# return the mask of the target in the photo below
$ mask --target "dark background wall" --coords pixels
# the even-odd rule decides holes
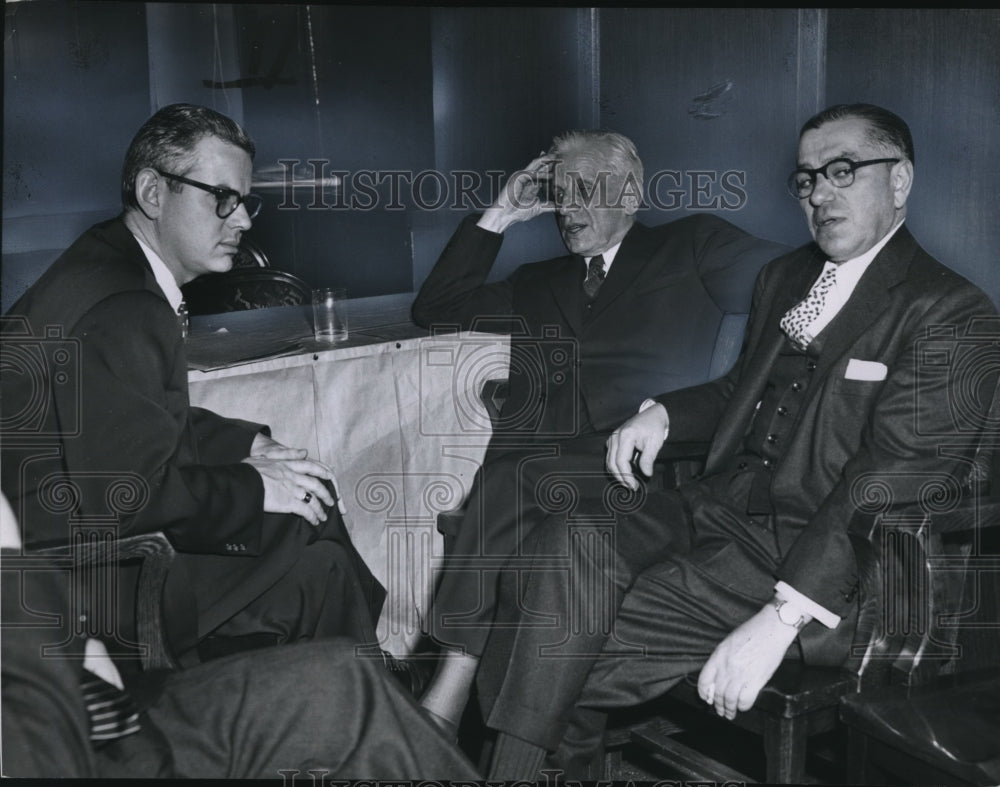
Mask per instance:
[[[634,138],[654,186],[640,219],[652,225],[696,211],[715,212],[759,235],[798,245],[809,238],[797,205],[784,191],[783,180],[793,165],[798,125],[821,107],[839,101],[872,101],[896,110],[912,125],[917,149],[917,179],[907,223],[926,248],[1000,299],[1000,274],[992,259],[1000,239],[997,215],[1000,111],[1000,12],[985,10],[491,8],[48,2],[5,5],[2,294],[4,310],[84,228],[117,211],[120,157],[133,132],[154,109],[176,100],[208,104],[243,122],[259,144],[254,183],[267,202],[251,233],[269,251],[274,265],[316,284],[338,284],[357,297],[410,291],[419,286],[460,217],[492,197],[490,171],[508,174],[526,163],[566,128],[604,126]],[[520,262],[561,251],[553,223],[544,218],[510,229],[493,276],[504,275]]]

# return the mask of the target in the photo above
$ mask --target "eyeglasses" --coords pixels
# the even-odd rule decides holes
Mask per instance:
[[[258,215],[263,203],[262,197],[253,193],[242,195],[232,189],[210,185],[184,177],[156,169],[161,176],[188,185],[201,189],[212,194],[216,199],[216,215],[221,219],[228,218],[241,204],[245,205],[248,216],[252,219]]]
[[[790,194],[799,199],[808,198],[813,192],[817,182],[817,175],[821,174],[831,182],[835,187],[844,188],[852,185],[855,179],[855,171],[860,168],[881,163],[897,163],[902,159],[896,158],[880,158],[857,162],[844,158],[839,158],[830,161],[822,167],[814,169],[808,168],[799,168],[792,172],[787,181],[787,187]]]

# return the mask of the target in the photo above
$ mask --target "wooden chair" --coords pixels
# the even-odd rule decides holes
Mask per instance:
[[[128,646],[137,645],[143,670],[168,669],[173,670],[178,668],[168,645],[165,631],[162,600],[167,575],[175,554],[173,547],[162,532],[117,538],[100,536],[77,539],[73,544],[36,549],[26,552],[27,556],[43,557],[51,567],[71,569],[77,576],[87,577],[84,584],[96,587],[107,596],[107,589],[116,585],[112,574],[117,571],[119,564],[128,561],[141,561],[136,592],[135,612],[138,643],[122,643]],[[108,633],[87,631],[83,634]],[[97,623],[98,628],[108,627]]]
[[[253,240],[248,235],[242,235],[237,253],[233,258],[233,268],[270,268],[270,261],[264,250]]]
[[[910,680],[869,692],[847,696],[841,701],[840,716],[848,731],[848,781],[855,784],[884,783],[891,779],[913,784],[1000,784],[1000,676],[996,655],[1000,650],[1000,507],[995,501],[983,505],[967,531],[975,534],[965,576],[965,598],[962,613],[951,618],[957,649],[956,657],[940,672],[950,672],[926,684]]]
[[[228,272],[201,276],[185,284],[182,290],[190,315],[214,314],[241,310],[305,304],[310,302],[311,288],[307,283],[292,274],[270,268],[256,267],[234,268]]]

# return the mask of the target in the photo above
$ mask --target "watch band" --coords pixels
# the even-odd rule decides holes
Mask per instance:
[[[804,614],[797,608],[785,599],[774,598],[771,603],[776,610],[780,621],[785,624],[800,630],[806,625],[806,619]]]

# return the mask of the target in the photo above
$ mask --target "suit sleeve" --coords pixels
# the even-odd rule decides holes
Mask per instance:
[[[190,412],[183,350],[174,315],[162,299],[147,291],[131,291],[103,299],[80,320],[72,334],[80,346],[81,376],[79,402],[62,402],[60,407],[79,407],[80,429],[77,437],[65,439],[67,467],[81,480],[121,473],[137,474],[142,480],[146,502],[136,514],[126,514],[121,521],[125,534],[163,530],[180,550],[225,554],[225,543],[238,540],[254,552],[258,548],[263,511],[263,483],[255,468],[239,461],[247,452],[254,436],[249,426],[206,415],[204,411]],[[205,451],[210,463],[199,453],[212,435],[225,435],[226,445]]]
[[[476,226],[479,216],[473,215],[464,219],[449,242],[415,298],[412,308],[413,321],[424,327],[439,324],[459,325],[462,330],[471,330],[479,317],[508,316],[512,312],[513,279],[487,284],[486,280],[502,245],[503,236]]]
[[[923,501],[939,502],[938,495],[957,494],[961,479],[967,471],[975,429],[963,428],[955,418],[956,410],[980,428],[984,425],[996,378],[995,372],[974,361],[983,342],[964,338],[971,320],[996,314],[986,296],[965,282],[941,294],[910,326],[901,350],[888,365],[886,380],[869,410],[857,449],[844,466],[840,478],[793,543],[776,574],[782,580],[817,603],[843,617],[850,610],[857,580],[856,565],[848,531],[852,518],[863,514],[861,502],[886,494],[894,507],[905,507]],[[952,346],[952,362],[945,373],[929,374],[922,364],[921,342],[926,340],[928,327],[954,326],[957,335]]]
[[[766,266],[757,273],[750,308],[750,317],[739,357],[729,372],[721,378],[656,396],[655,400],[666,408],[670,422],[666,443],[710,443],[732,394],[744,373],[748,358],[748,347],[754,346],[762,331],[764,321],[761,316],[768,310],[761,305],[773,274],[772,266]]]
[[[695,258],[700,278],[713,301],[724,314],[746,313],[754,291],[754,285],[759,273],[766,263],[789,252],[789,248],[781,244],[755,237],[732,224],[710,213],[696,216],[695,235]]]
[[[270,437],[270,430],[267,426],[238,419],[229,419],[203,408],[191,407],[189,411],[189,420],[197,442],[199,456],[204,464],[216,464],[238,462],[249,456],[251,446],[257,434],[262,433]]]

